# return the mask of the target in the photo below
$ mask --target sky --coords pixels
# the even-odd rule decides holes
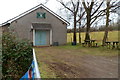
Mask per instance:
[[[44,0],[1,0],[0,3],[0,24],[1,24],[12,18],[17,16],[22,13],[36,6],[41,3],[44,3],[46,1]],[[44,5],[46,6],[50,9],[58,14],[64,18],[65,18],[65,13],[63,16],[62,12],[59,12],[58,10],[61,6],[62,5],[55,0],[49,0],[47,4]],[[114,15],[111,17],[115,18],[118,16]],[[104,23],[105,24],[104,22],[106,21],[102,21],[101,23],[100,21],[100,24]],[[65,0],[63,1],[67,1],[69,0]]]
[[[0,0],[0,24],[1,24],[12,18],[17,16],[22,13],[36,6],[41,3],[44,3],[45,0]],[[57,10],[59,6],[58,7],[59,3],[55,0],[48,0],[50,1],[46,4],[44,5],[46,6],[50,9],[55,12],[57,12]]]

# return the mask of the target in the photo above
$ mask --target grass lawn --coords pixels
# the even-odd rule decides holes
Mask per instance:
[[[97,42],[101,44],[102,40],[103,40],[104,32],[102,31],[100,32],[91,32],[90,35],[91,39],[93,39],[97,40]],[[120,33],[120,31],[109,31],[108,37],[108,41],[116,41],[120,40],[120,37],[118,37],[118,33]],[[68,33],[67,36],[67,41],[68,43],[72,41],[73,39],[72,40],[73,34],[72,33]],[[81,33],[82,43],[84,41],[85,37],[85,32],[83,32]],[[79,41],[78,32],[77,34],[77,41]]]
[[[53,47],[39,48],[35,48],[35,50],[41,75],[42,78],[115,78],[119,75],[117,74],[118,68],[118,50],[113,49],[115,50],[107,49],[102,47],[96,48],[89,48],[83,47],[79,45],[75,46],[71,46],[69,43],[68,45],[62,46]]]

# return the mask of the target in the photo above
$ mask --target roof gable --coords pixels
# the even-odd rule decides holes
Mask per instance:
[[[23,17],[24,16],[38,9],[39,8],[43,8],[50,13],[56,17],[60,20],[67,24],[67,25],[71,24],[60,16],[58,15],[54,12],[42,4],[41,4],[39,5],[38,5],[28,10],[29,11],[24,12],[21,14],[13,18],[2,24],[2,26],[12,22]]]

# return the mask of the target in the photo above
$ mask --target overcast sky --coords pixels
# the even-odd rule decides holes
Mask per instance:
[[[41,3],[44,3],[45,0],[1,0],[0,3],[0,11],[1,9],[0,14],[0,24],[1,24],[12,18],[17,16],[22,13],[36,6]],[[49,0],[47,4],[44,5],[46,6],[50,9],[55,12],[58,12],[56,13],[62,15],[63,18],[66,18],[63,16],[66,16],[62,14],[62,11],[61,14],[58,10],[59,7],[61,6],[60,3],[59,3],[55,0]],[[112,18],[115,18],[116,21],[116,17],[118,17],[114,15],[113,14]],[[106,23],[102,23],[106,21],[99,21],[102,22],[99,24],[103,24],[101,23],[105,24]],[[69,0],[65,0],[63,1],[67,1]]]
[[[45,0],[1,0],[0,3],[0,24],[1,24],[6,21],[24,12],[36,6],[41,3],[44,3]],[[55,12],[57,12],[57,8],[60,6],[58,6],[59,4],[60,3],[56,2],[56,0],[49,0],[49,2],[44,6],[46,6],[50,9]]]

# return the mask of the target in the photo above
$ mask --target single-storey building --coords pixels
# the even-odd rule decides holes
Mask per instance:
[[[35,46],[48,46],[57,44],[62,45],[66,44],[67,40],[67,25],[69,25],[69,22],[68,22],[64,19],[58,15],[42,4],[39,5],[21,14],[20,15],[13,18],[2,24],[2,28],[4,32],[9,31],[7,30],[12,28],[17,35],[18,38],[23,39],[27,39],[34,43],[32,44]]]

